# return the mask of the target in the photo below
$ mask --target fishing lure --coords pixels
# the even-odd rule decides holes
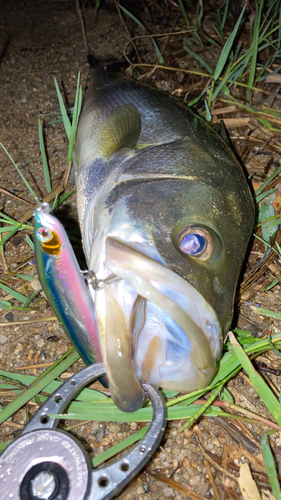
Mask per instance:
[[[86,365],[102,361],[95,318],[95,312],[94,305],[84,278],[81,273],[77,260],[64,228],[57,218],[50,214],[50,204],[43,202],[34,213],[34,239],[36,262],[38,275],[44,291],[54,311],[70,340],[77,350]]]

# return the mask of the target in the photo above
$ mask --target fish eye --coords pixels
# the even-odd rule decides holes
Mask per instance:
[[[37,231],[37,236],[40,241],[44,243],[49,241],[52,239],[53,235],[53,234],[52,230],[46,227],[39,227]]]
[[[177,244],[179,248],[182,252],[186,254],[200,259],[205,260],[209,259],[213,251],[214,245],[213,240],[209,232],[205,229],[199,226],[190,225],[184,228],[177,237]]]

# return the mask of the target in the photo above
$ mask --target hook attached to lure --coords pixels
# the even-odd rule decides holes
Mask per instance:
[[[82,270],[81,273],[87,281],[89,285],[90,286],[96,291],[103,289],[108,284],[121,279],[120,277],[115,275],[111,275],[107,278],[103,279],[98,279],[95,274],[94,271],[90,270]]]
[[[57,218],[50,214],[50,205],[44,202],[36,210],[34,214],[34,241],[36,261],[38,275],[44,291],[54,311],[70,340],[82,358],[86,365],[102,361],[95,318],[95,312],[94,305],[84,278],[81,273],[77,260],[64,228]]]

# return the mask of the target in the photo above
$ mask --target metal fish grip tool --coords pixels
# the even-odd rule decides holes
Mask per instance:
[[[99,469],[92,469],[89,457],[79,442],[67,432],[57,429],[58,420],[49,415],[62,413],[73,398],[82,388],[99,377],[105,374],[104,364],[100,363],[86,367],[68,380],[44,403],[25,427],[20,436],[6,448],[0,457],[0,500],[102,500],[114,498],[142,468],[152,456],[160,442],[166,426],[166,414],[164,401],[158,390],[150,384],[143,384],[143,388],[151,400],[153,408],[153,419],[145,436],[128,454],[111,464]]]

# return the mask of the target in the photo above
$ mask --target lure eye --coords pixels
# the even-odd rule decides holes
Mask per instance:
[[[43,226],[38,228],[37,233],[37,237],[41,243],[41,249],[47,254],[56,256],[60,255],[61,249],[61,241],[57,233],[46,227]]]
[[[53,236],[53,234],[52,230],[46,227],[40,227],[37,231],[37,236],[39,240],[43,243],[45,243],[51,240]]]
[[[177,240],[177,244],[179,248],[182,252],[186,254],[200,259],[205,260],[209,259],[213,251],[214,246],[212,237],[208,231],[201,227],[193,225],[189,225],[178,235]]]

